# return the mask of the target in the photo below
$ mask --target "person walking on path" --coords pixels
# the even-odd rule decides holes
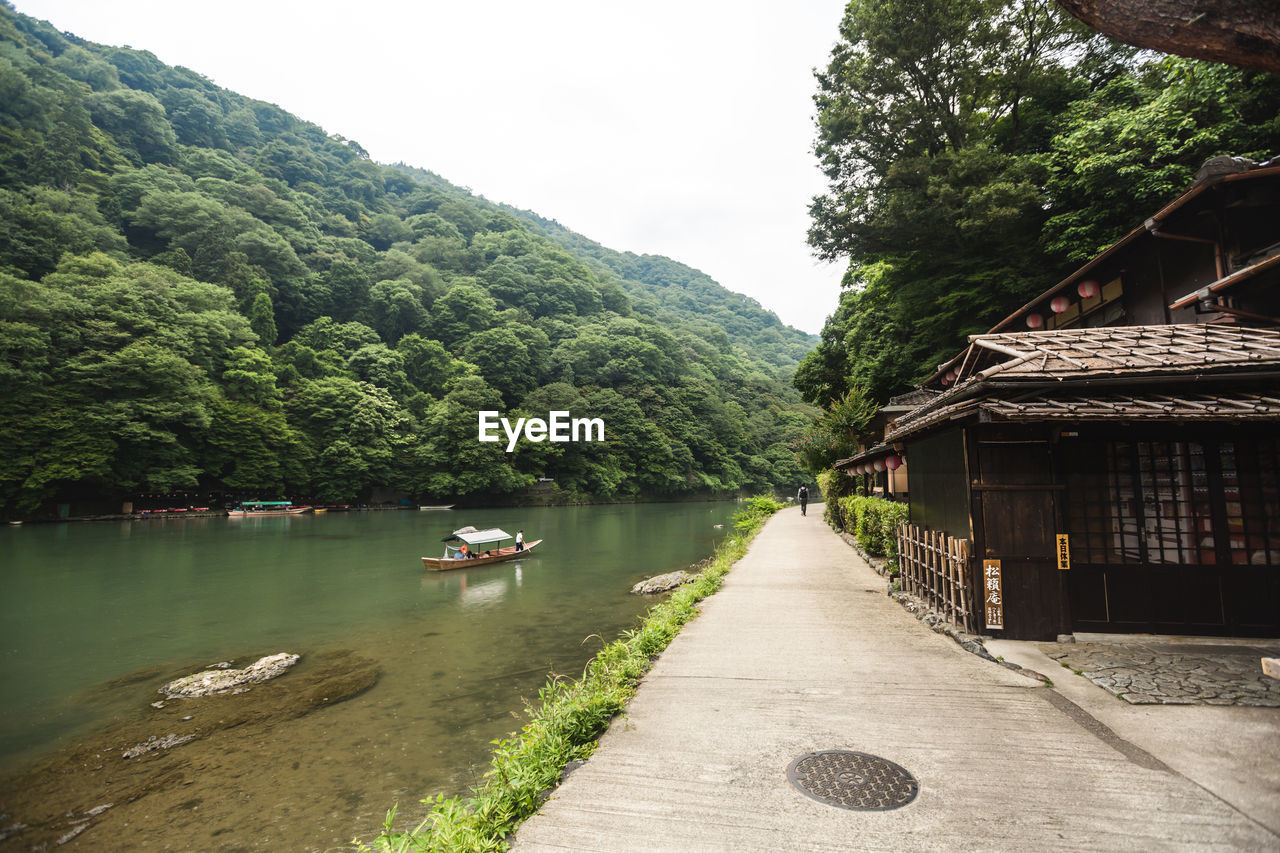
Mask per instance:
[[[797,499],[801,508],[802,516],[807,514],[806,509],[809,495],[807,487],[802,484],[799,489],[797,495]]]

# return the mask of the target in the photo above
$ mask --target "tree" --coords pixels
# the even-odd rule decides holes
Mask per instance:
[[[253,298],[248,314],[249,322],[261,345],[270,346],[274,344],[278,334],[271,299],[267,293],[260,291]]]
[[[493,328],[478,332],[469,338],[462,352],[464,360],[476,365],[489,384],[501,393],[506,404],[510,406],[523,397],[535,386],[536,382],[529,350],[519,334],[519,326]]]
[[[397,477],[400,466],[392,464],[408,441],[409,418],[387,391],[376,386],[342,377],[329,377],[318,380],[302,382],[295,396],[287,405],[290,420],[305,433],[317,463],[312,472],[311,483],[316,498],[328,502],[355,500],[369,486],[391,484]]]
[[[376,248],[382,251],[389,249],[395,243],[412,241],[414,237],[413,229],[397,216],[390,213],[380,213],[372,217],[364,229],[364,236],[367,241]]]
[[[372,324],[384,340],[392,344],[409,332],[419,330],[425,325],[428,313],[424,305],[425,295],[421,287],[406,279],[379,281],[370,287],[368,300]]]
[[[109,91],[93,93],[86,100],[86,104],[95,125],[111,134],[125,155],[136,165],[144,163],[168,163],[173,159],[177,142],[174,131],[168,120],[163,106],[150,94],[129,89],[116,89]]]
[[[1121,75],[1064,110],[1062,132],[1054,138],[1048,157],[1050,168],[1046,187],[1053,206],[1044,228],[1044,243],[1051,252],[1078,264],[1105,248],[1187,187],[1204,160],[1223,154],[1268,159],[1280,149],[1280,76],[1172,57],[1146,64],[1131,74]]]
[[[436,397],[442,396],[447,385],[454,379],[476,368],[456,359],[437,341],[412,333],[401,337],[395,348],[403,357],[405,371],[411,383],[421,391]]]
[[[430,325],[434,336],[447,346],[456,350],[473,334],[489,329],[497,323],[497,309],[493,299],[481,288],[468,284],[455,284],[438,300],[431,314]]]
[[[484,410],[500,410],[503,404],[500,395],[479,376],[467,375],[454,380],[444,398],[431,406],[424,423],[419,442],[412,451],[407,485],[414,493],[436,497],[459,497],[478,494],[503,494],[532,483],[533,476],[521,473],[513,464],[518,454],[507,454],[503,442],[477,442],[477,412]]]
[[[290,427],[283,413],[266,411],[250,403],[217,398],[209,405],[210,425],[200,436],[200,463],[207,476],[226,489],[243,493],[263,495],[279,495],[309,486],[308,471],[312,466],[303,437]]]
[[[1251,0],[1079,0],[1058,0],[1064,8],[1091,28],[1128,44],[1190,58],[1218,62],[1280,74],[1280,20],[1273,7]]]
[[[810,401],[829,406],[857,382],[882,401],[927,374],[940,358],[1026,296],[1047,286],[1054,274],[1038,241],[1046,215],[1045,170],[1038,151],[1052,136],[1052,108],[1076,85],[1066,64],[1071,54],[1088,48],[1091,38],[1039,0],[930,0],[924,5],[887,0],[855,0],[847,9],[830,66],[819,75],[817,152],[829,181],[829,192],[813,201],[810,242],[824,258],[848,257],[850,266],[843,285],[852,292],[825,328],[817,354],[807,357],[795,379]]]

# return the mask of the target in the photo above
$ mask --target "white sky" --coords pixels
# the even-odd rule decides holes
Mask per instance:
[[[269,102],[363,146],[375,161],[422,167],[489,199],[532,210],[615,250],[667,255],[762,303],[788,324],[815,334],[838,301],[841,266],[816,261],[805,242],[808,202],[824,185],[812,152],[814,69],[827,64],[844,5],[840,0],[655,0],[641,4],[593,0],[456,0],[335,2],[331,0],[13,0],[17,10],[94,42],[149,50],[168,64],[186,66],[234,92]]]

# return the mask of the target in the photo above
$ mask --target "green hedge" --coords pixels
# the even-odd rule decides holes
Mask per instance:
[[[908,520],[908,504],[885,500],[880,498],[857,496],[850,496],[839,499],[839,507],[845,530],[853,533],[862,547],[870,554],[885,557],[890,566],[897,567],[897,551],[896,534],[898,526]]]
[[[816,478],[824,505],[824,520],[833,527],[843,528],[843,517],[841,511],[840,499],[852,495],[856,484],[854,479],[833,469],[826,469],[818,474]]]

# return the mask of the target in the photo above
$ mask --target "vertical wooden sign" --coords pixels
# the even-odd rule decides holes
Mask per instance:
[[[1003,605],[1001,567],[1001,560],[983,560],[983,581],[985,620],[987,628],[1003,630]]]
[[[1069,538],[1067,534],[1056,534],[1057,550],[1057,566],[1059,570],[1064,571],[1070,570]]]

